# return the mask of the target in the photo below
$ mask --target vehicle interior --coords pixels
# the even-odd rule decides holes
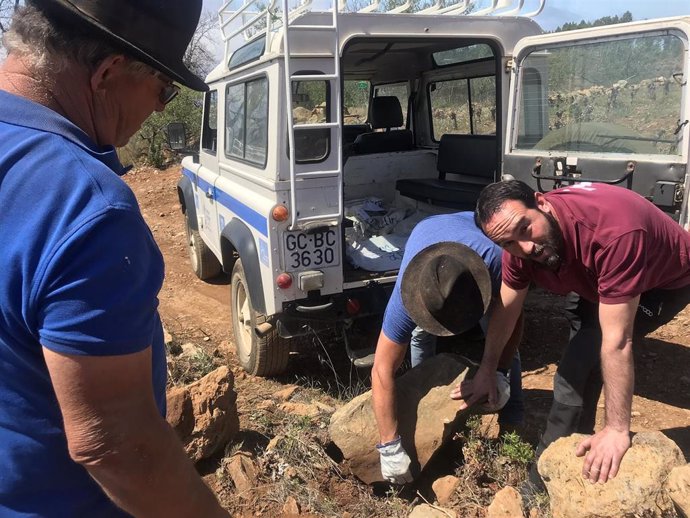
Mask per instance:
[[[346,281],[363,280],[395,275],[399,267],[406,241],[415,224],[425,217],[439,213],[473,209],[480,190],[495,179],[500,163],[500,70],[499,50],[492,42],[452,38],[406,39],[380,39],[355,39],[348,44],[342,55],[341,66],[343,79],[343,170],[345,213],[344,238],[347,261],[343,262]]]

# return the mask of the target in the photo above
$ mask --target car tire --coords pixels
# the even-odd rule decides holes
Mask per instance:
[[[243,369],[251,374],[264,377],[277,375],[283,373],[287,368],[289,357],[289,341],[279,336],[277,330],[273,328],[260,336],[256,329],[258,324],[265,321],[265,316],[255,310],[247,286],[247,282],[241,259],[235,262],[232,272],[231,290],[232,317],[234,338],[239,362]]]
[[[202,280],[207,280],[215,277],[220,274],[222,267],[215,255],[203,240],[198,231],[191,228],[189,218],[189,212],[185,212],[187,247],[189,254],[192,269],[197,277]]]

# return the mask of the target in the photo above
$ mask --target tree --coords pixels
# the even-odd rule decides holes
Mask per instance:
[[[553,32],[558,32],[581,29],[585,28],[616,24],[625,23],[633,21],[632,15],[630,11],[627,11],[621,15],[607,16],[591,21],[582,20],[579,22],[568,22],[556,28]]]
[[[11,20],[12,16],[17,8],[20,4],[20,0],[0,0],[0,37],[7,31]],[[1,38],[0,39],[0,49],[3,45]]]
[[[170,153],[166,153],[167,144],[166,129],[170,122],[183,122],[187,129],[188,145],[194,145],[199,141],[203,101],[203,94],[182,86],[180,93],[166,108],[163,112],[155,112],[145,121],[140,129],[121,152],[122,158],[138,165],[146,164],[159,168],[163,167],[169,161]],[[209,73],[214,64],[215,58],[211,49],[213,45],[211,34],[217,23],[217,17],[211,13],[204,13],[194,34],[183,59],[186,66],[199,76],[204,77]]]

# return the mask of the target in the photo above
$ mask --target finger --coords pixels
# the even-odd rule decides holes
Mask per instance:
[[[458,386],[451,391],[450,396],[453,399],[462,399],[469,394],[467,390],[464,390]]]
[[[601,471],[601,464],[597,463],[598,462],[593,462],[592,465],[589,470],[589,481],[592,483],[596,483],[599,479]]]
[[[589,480],[590,476],[591,469],[594,459],[594,455],[590,452],[589,454],[585,456],[584,463],[583,461],[582,475],[585,480]]]
[[[622,456],[616,456],[612,458],[611,466],[608,475],[608,479],[612,479],[617,476],[622,458]]]
[[[609,477],[610,471],[612,464],[612,459],[604,459],[601,465],[598,480],[600,484],[606,483],[611,477]]]
[[[487,399],[488,403],[492,406],[496,405],[497,401],[497,391],[494,386],[494,389],[490,390],[489,391]]]
[[[577,457],[580,457],[586,454],[587,452],[591,447],[591,437],[586,439],[579,443],[576,449],[575,453]]]

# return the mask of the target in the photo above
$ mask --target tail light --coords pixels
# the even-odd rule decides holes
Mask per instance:
[[[287,289],[291,287],[293,281],[291,275],[287,273],[282,273],[277,276],[276,280],[276,284],[278,288],[283,289]]]

